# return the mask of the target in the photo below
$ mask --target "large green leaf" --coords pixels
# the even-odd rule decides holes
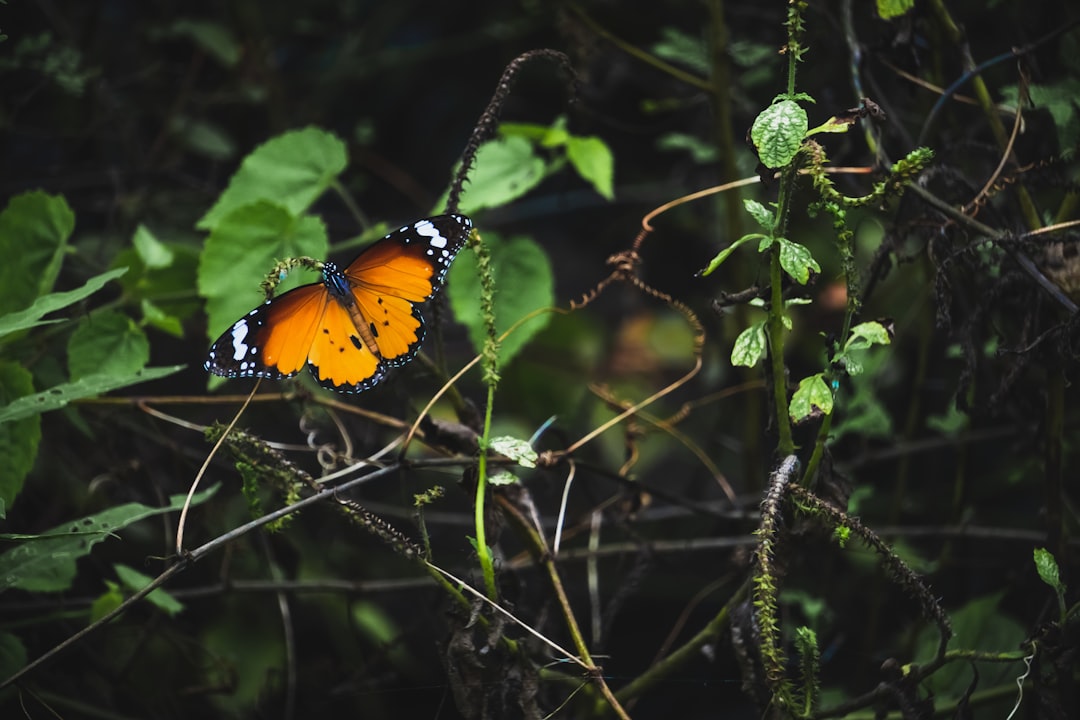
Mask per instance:
[[[45,391],[22,397],[0,408],[0,423],[5,423],[64,407],[74,400],[96,396],[112,390],[164,377],[177,372],[186,366],[180,365],[175,366],[151,367],[126,375],[97,374],[84,377],[76,381],[55,386]]]
[[[323,259],[328,253],[328,242],[325,228],[321,220],[312,216],[295,216],[282,206],[264,201],[236,209],[218,222],[208,238],[199,264],[198,285],[200,294],[207,299],[208,328],[210,338],[214,339],[238,318],[262,302],[264,298],[260,285],[277,260],[305,255]]]
[[[549,259],[541,247],[528,237],[517,236],[504,241],[491,232],[483,235],[492,257],[492,269],[496,290],[494,301],[497,333],[501,334],[528,314],[540,308],[554,306],[554,278]],[[480,284],[475,253],[465,252],[460,255],[451,268],[448,294],[456,319],[468,327],[470,338],[478,352],[485,342],[486,334],[480,303]],[[551,315],[543,313],[521,325],[500,346],[500,362],[505,365],[534,336],[548,324]]]
[[[63,198],[38,191],[13,196],[0,215],[0,315],[25,308],[40,296],[51,291],[59,272],[67,242],[74,228],[75,218],[73,212]]]
[[[0,518],[4,518],[7,510],[23,487],[27,475],[33,467],[41,437],[40,415],[34,415],[9,422],[0,422]],[[0,361],[0,403],[6,404],[33,393],[34,389],[30,372],[18,364],[10,361]]]
[[[335,135],[317,128],[309,127],[285,133],[264,143],[246,157],[215,204],[196,224],[199,229],[212,230],[235,209],[263,200],[270,200],[286,208],[291,215],[301,215],[326,190],[347,165],[346,146]]]
[[[0,317],[0,338],[8,334],[24,329],[60,321],[61,320],[40,320],[44,315],[66,307],[82,300],[98,290],[111,280],[120,277],[126,272],[128,268],[118,268],[89,279],[82,287],[70,291],[53,293],[39,297],[29,308]]]
[[[119,376],[130,375],[145,367],[150,360],[150,344],[145,334],[128,315],[108,310],[94,313],[81,319],[68,341],[68,365],[71,379],[76,380],[96,374]]]
[[[795,156],[799,150],[808,127],[806,111],[793,100],[786,99],[775,103],[760,113],[755,120],[751,129],[751,138],[762,164],[769,168],[777,168],[787,165]]]
[[[545,177],[545,161],[535,153],[533,144],[523,137],[513,136],[495,140],[484,144],[477,153],[475,166],[463,193],[460,204],[461,211],[470,214],[482,209],[501,206],[521,197],[538,184]]]
[[[166,507],[152,507],[137,503],[129,503],[62,524],[40,535],[32,536],[0,535],[0,539],[23,541],[18,545],[0,555],[0,592],[10,588],[42,592],[54,592],[67,590],[75,576],[77,559],[88,554],[94,545],[133,523],[146,518],[178,510],[183,506],[185,495],[173,495]],[[198,505],[211,497],[219,489],[216,485],[192,497],[192,505]]]

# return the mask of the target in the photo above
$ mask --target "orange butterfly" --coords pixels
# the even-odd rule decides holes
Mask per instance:
[[[319,385],[341,392],[362,392],[381,382],[391,368],[402,366],[414,357],[426,333],[421,308],[440,291],[451,263],[470,233],[472,221],[463,215],[451,214],[421,220],[396,230],[364,250],[342,271],[332,262],[323,263],[321,282],[298,287],[266,302],[235,322],[211,347],[204,368],[224,377],[253,377],[280,379],[296,375],[306,363]]]

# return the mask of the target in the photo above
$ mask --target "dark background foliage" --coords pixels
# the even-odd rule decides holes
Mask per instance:
[[[187,488],[210,448],[200,434],[170,421],[228,422],[235,403],[199,404],[209,394],[202,365],[208,341],[194,267],[205,236],[194,228],[247,153],[276,134],[313,124],[346,141],[351,162],[341,179],[362,220],[332,192],[314,207],[339,247],[376,222],[402,223],[431,214],[506,63],[525,50],[549,46],[567,52],[580,78],[574,99],[553,64],[528,65],[502,114],[505,121],[548,124],[563,113],[573,134],[602,137],[615,156],[615,201],[607,202],[572,171],[556,173],[523,199],[476,215],[481,232],[530,235],[552,260],[558,304],[580,298],[608,273],[606,257],[629,246],[646,211],[684,194],[755,172],[756,160],[742,136],[783,87],[784,2],[540,3],[58,1],[8,0],[0,15],[0,197],[37,189],[64,196],[76,214],[76,233],[56,287],[68,289],[117,264],[140,224],[181,250],[187,270],[171,275],[159,301],[184,321],[181,337],[150,329],[151,365],[186,364],[185,372],[126,392],[185,399],[151,404],[164,418],[129,404],[84,404],[42,416],[42,451],[18,501],[0,525],[5,532],[31,534],[126,501],[156,505]],[[1014,259],[1020,251],[1046,268],[1047,241],[990,242],[908,196],[853,216],[868,319],[891,318],[896,339],[867,358],[868,374],[843,382],[820,493],[840,498],[924,577],[961,630],[957,647],[1009,653],[1049,622],[1057,607],[1030,560],[1035,546],[1057,553],[1066,581],[1076,579],[1075,323]],[[166,587],[186,608],[174,618],[143,604],[0,695],[3,717],[130,717],[258,716],[457,717],[455,644],[465,621],[427,577],[326,506],[315,506],[279,533],[251,533],[187,571]],[[765,264],[750,250],[705,279],[694,274],[750,224],[740,205],[710,197],[662,216],[643,250],[642,277],[697,312],[707,330],[703,372],[648,412],[662,419],[698,401],[678,430],[715,463],[741,499],[733,508],[713,475],[683,442],[645,422],[612,431],[581,451],[567,519],[562,579],[609,684],[617,690],[695,633],[726,604],[749,572],[761,490],[774,458],[775,428],[760,371],[731,368],[731,344],[759,311],[711,306],[718,295],[769,282]],[[689,334],[680,315],[646,295],[616,285],[586,309],[558,318],[505,369],[495,408],[500,432],[527,437],[555,414],[540,448],[562,448],[614,414],[587,386],[604,383],[620,398],[642,399],[682,375],[691,363]],[[928,661],[935,643],[928,621],[861,547],[838,548],[827,532],[789,517],[782,601],[785,634],[804,624],[818,632],[827,702],[865,692],[881,681],[883,661]],[[903,71],[946,87],[966,70],[928,2],[892,23],[855,2],[852,32],[864,53],[863,90],[886,110],[879,147],[893,161],[922,143],[937,153],[924,185],[952,206],[970,201],[1002,156],[979,107],[953,102],[934,110],[939,95],[901,77]],[[1074,30],[1026,52],[1022,70],[1038,89],[1004,182],[977,216],[999,231],[1024,231],[1017,188],[1027,188],[1044,223],[1074,218],[1080,40]],[[173,547],[175,514],[134,525],[81,561],[75,585],[65,594],[4,593],[0,625],[20,636],[32,660],[84,626],[119,562],[155,576]],[[413,536],[412,495],[438,483],[448,492],[426,515],[436,563],[475,580],[471,497],[456,469],[405,472],[361,488],[356,500]],[[629,710],[634,717],[760,717],[726,632],[690,663],[652,688]],[[794,320],[787,359],[792,383],[823,368],[825,341],[841,331],[843,281],[829,221],[806,213],[808,182],[792,209],[792,238],[808,246],[822,266]],[[241,424],[257,436],[285,444],[292,460],[317,476],[320,465],[308,444],[351,442],[358,458],[386,443],[390,430],[344,412],[337,427],[303,394],[250,409]],[[811,126],[857,104],[843,22],[848,3],[814,3],[809,10],[799,89],[812,95]],[[1078,19],[1071,2],[949,2],[977,63],[1036,41]],[[510,529],[498,534],[501,591],[520,617],[568,647],[545,579]],[[344,401],[410,421],[441,383],[416,362],[382,388]],[[207,479],[223,486],[188,522],[196,544],[250,519],[232,467],[218,460]],[[604,33],[703,79],[714,71],[719,16],[725,19],[732,73],[724,93],[712,94],[626,52]],[[1021,664],[980,665],[975,718],[1008,714]],[[565,467],[527,475],[531,495],[552,533],[565,478]],[[54,334],[24,358],[44,387],[63,374],[63,336]],[[821,139],[835,165],[874,165],[861,130]],[[971,665],[953,662],[927,686],[949,710],[972,680]],[[545,681],[536,698],[550,713],[585,680],[568,669],[562,681]],[[997,103],[1021,80],[1012,58],[983,73]],[[452,371],[472,357],[465,334],[442,310]],[[602,551],[594,568],[585,564],[592,511],[603,510]],[[1064,712],[1060,693],[1051,687],[1024,709]],[[477,372],[461,382],[463,396],[482,407],[484,390]],[[506,670],[497,683],[524,697],[527,674]],[[795,430],[804,461],[819,427],[811,422]],[[835,179],[845,193],[864,194],[870,183],[860,176]],[[765,203],[775,198],[769,185],[741,191]],[[1064,233],[1056,253],[1074,256],[1076,236]],[[588,578],[601,578],[595,616]],[[560,712],[584,717],[584,703]],[[1063,457],[1054,485],[1053,451]],[[116,288],[103,302],[126,302]]]

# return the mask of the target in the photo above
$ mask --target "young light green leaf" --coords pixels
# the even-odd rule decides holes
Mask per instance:
[[[887,345],[891,342],[890,334],[884,325],[876,321],[867,321],[859,324],[852,328],[849,337],[844,346],[845,351],[866,349],[876,344]]]
[[[166,245],[156,238],[152,232],[144,225],[140,224],[136,229],[133,238],[133,245],[146,268],[153,269],[160,269],[170,266],[175,258],[175,253]]]
[[[333,134],[315,127],[308,128],[287,132],[264,143],[246,157],[215,204],[198,222],[196,227],[203,230],[214,230],[218,224],[238,208],[265,200],[280,205],[292,216],[300,216],[327,189],[348,164],[345,144]]]
[[[793,421],[798,422],[810,416],[816,411],[827,415],[831,413],[833,408],[833,396],[821,372],[803,379],[792,397],[789,407],[789,415]]]
[[[114,564],[113,567],[119,579],[126,588],[133,592],[138,592],[151,583],[153,578],[137,571],[129,566],[121,564]],[[184,609],[183,604],[165,590],[159,587],[152,591],[146,596],[146,600],[157,607],[171,617],[176,615]]]
[[[743,203],[746,210],[761,227],[767,231],[771,230],[775,220],[773,212],[760,203],[752,199],[744,199]]]
[[[117,376],[105,374],[97,374],[84,377],[76,381],[55,386],[46,391],[22,397],[0,408],[0,424],[61,408],[75,400],[96,396],[109,391],[157,379],[176,373],[186,366],[180,365],[160,367],[149,367],[129,375]]]
[[[303,256],[325,258],[328,252],[328,242],[325,227],[319,218],[311,216],[294,216],[284,207],[265,201],[238,208],[220,219],[207,239],[198,267],[198,287],[200,295],[207,299],[208,331],[211,340],[230,326],[238,318],[265,300],[260,284],[278,259]],[[279,292],[300,282],[303,272],[298,272],[279,288]]]
[[[470,214],[482,209],[504,205],[523,196],[542,181],[545,175],[546,167],[544,160],[535,153],[532,143],[522,137],[506,137],[485,143],[478,151],[473,173],[465,187],[460,203],[461,211]]]
[[[119,376],[129,375],[145,367],[150,358],[150,345],[145,333],[126,315],[115,311],[105,310],[83,317],[70,337],[68,343],[68,363],[70,378],[74,380],[96,374]]]
[[[778,238],[780,245],[780,263],[785,272],[800,284],[806,284],[812,271],[820,274],[820,267],[807,248],[801,244],[782,238]]]
[[[516,462],[523,467],[534,468],[539,455],[527,441],[510,436],[501,436],[490,439],[490,449]]]
[[[140,303],[140,307],[144,322],[160,330],[178,338],[183,337],[183,328],[179,317],[167,313],[154,303],[147,299],[143,299]]]
[[[500,335],[532,311],[554,306],[554,276],[548,256],[537,243],[528,237],[518,236],[503,240],[493,233],[487,232],[483,236],[491,254],[492,266],[496,289],[494,304],[497,331]],[[468,328],[471,340],[478,353],[482,348],[487,335],[480,303],[480,290],[475,253],[462,252],[450,269],[447,295],[456,319]],[[550,320],[550,313],[541,313],[520,326],[501,343],[499,350],[500,364],[505,366]]]
[[[780,168],[790,163],[799,150],[808,127],[806,111],[793,100],[787,99],[775,103],[761,112],[754,121],[751,130],[751,139],[758,153],[760,161],[768,168]]]
[[[614,156],[606,143],[598,137],[584,137],[570,136],[567,145],[567,156],[573,166],[580,176],[591,184],[601,196],[608,200],[613,200]]]
[[[877,11],[880,18],[884,20],[890,20],[903,15],[914,7],[914,0],[877,0]]]
[[[33,191],[12,197],[0,214],[0,287],[0,315],[23,309],[53,289],[75,222],[75,216],[63,197],[49,195],[40,191]]]
[[[131,524],[146,518],[178,510],[184,505],[185,494],[170,496],[169,504],[164,507],[151,507],[137,503],[131,503],[110,508],[101,512],[65,523],[25,541],[0,555],[0,592],[11,587],[34,592],[54,592],[66,590],[75,576],[77,559],[88,554],[93,546]],[[192,497],[192,505],[198,505],[210,498],[219,489],[216,485]],[[1,534],[0,538],[12,539]]]
[[[1035,565],[1038,573],[1043,582],[1049,586],[1057,593],[1065,593],[1065,587],[1060,578],[1059,568],[1055,558],[1052,553],[1043,548],[1035,548],[1033,552]]]
[[[698,275],[703,277],[707,276],[717,269],[731,254],[741,246],[749,241],[763,237],[759,234],[755,233],[743,236],[718,253],[703,270],[699,271]]]
[[[753,367],[766,353],[767,341],[764,328],[765,322],[761,321],[754,324],[742,331],[735,341],[731,355],[731,363],[735,366]]]
[[[91,278],[81,287],[71,291],[52,293],[38,297],[30,307],[18,312],[8,314],[0,317],[0,338],[13,332],[55,322],[62,322],[62,320],[39,320],[45,315],[78,302],[102,288],[106,283],[127,273],[127,267],[115,269]]]
[[[33,467],[41,438],[41,419],[38,414],[6,422],[0,422],[0,520],[6,516],[6,508],[10,507],[23,487],[27,476]],[[7,405],[19,398],[31,395],[34,391],[31,373],[14,361],[0,360],[0,404]]]

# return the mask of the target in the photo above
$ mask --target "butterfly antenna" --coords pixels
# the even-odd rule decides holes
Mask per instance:
[[[557,63],[567,77],[570,90],[571,99],[576,98],[578,80],[568,56],[561,52],[549,49],[536,49],[521,54],[506,66],[490,101],[480,116],[466,145],[449,191],[446,208],[447,213],[457,213],[461,196],[467,176],[474,164],[476,155],[483,142],[493,136],[504,105],[523,66],[534,60],[549,60]]]

